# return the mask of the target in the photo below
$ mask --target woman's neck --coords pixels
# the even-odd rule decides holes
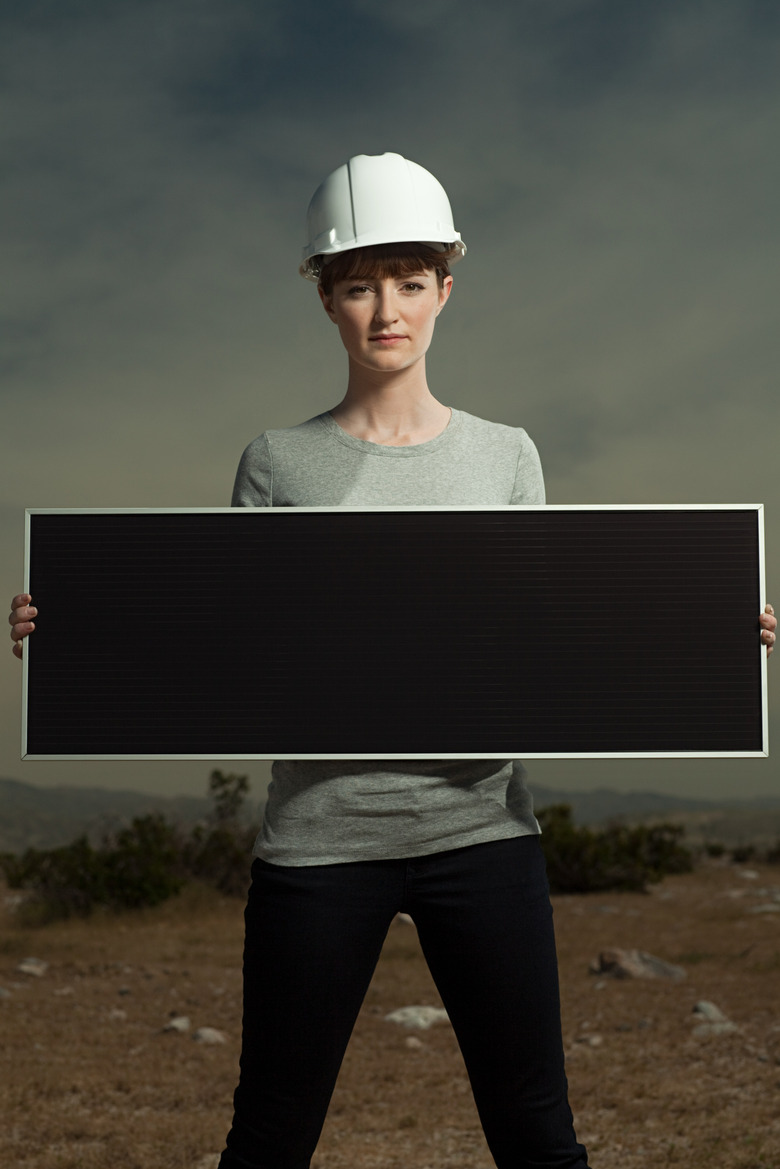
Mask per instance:
[[[355,375],[351,369],[346,396],[330,413],[339,426],[354,436],[377,444],[394,446],[413,445],[433,439],[446,428],[451,417],[451,410],[435,399],[428,388],[425,378],[378,378]]]

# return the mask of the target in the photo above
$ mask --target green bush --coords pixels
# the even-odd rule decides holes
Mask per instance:
[[[648,884],[659,881],[667,874],[691,871],[693,865],[691,854],[680,842],[685,833],[683,827],[670,824],[631,827],[615,824],[601,830],[578,827],[573,823],[571,806],[559,804],[537,811],[537,817],[543,830],[541,840],[546,859],[551,891],[555,893],[582,893],[612,890],[646,891]]]
[[[218,769],[214,769],[209,776],[209,793],[213,801],[213,806],[210,818],[211,822],[217,825],[234,824],[238,823],[245,798],[249,788],[249,776],[232,773],[224,773]]]
[[[122,830],[112,839],[105,840],[100,848],[94,848],[83,835],[69,845],[49,850],[28,849],[21,857],[0,856],[0,865],[10,888],[29,891],[32,913],[41,921],[88,915],[99,906],[115,910],[155,905],[181,890],[184,876],[181,861],[181,849],[176,830],[160,816],[151,815],[134,819],[130,827]]]
[[[179,892],[188,879],[199,879],[228,894],[245,896],[250,880],[252,846],[257,829],[241,826],[239,817],[248,785],[248,777],[213,771],[208,783],[213,805],[208,824],[198,826],[186,837],[159,814],[135,818],[131,825],[104,839],[100,847],[94,848],[85,835],[70,844],[49,850],[29,849],[19,857],[0,853],[0,869],[10,887],[31,894],[24,911],[27,920],[44,921],[91,914],[98,906],[114,911],[154,906]]]
[[[148,815],[133,820],[131,827],[120,831],[112,842],[107,842],[101,852],[104,867],[105,903],[112,908],[136,908],[158,904],[179,892],[185,882],[181,856],[181,842],[177,830],[160,815]]]
[[[10,888],[26,891],[31,894],[30,905],[42,920],[64,918],[74,915],[87,916],[96,905],[103,902],[103,875],[100,854],[90,845],[86,836],[81,836],[69,845],[49,850],[28,849],[19,857],[4,857],[1,863],[6,880]]]
[[[252,848],[258,829],[245,827],[239,821],[249,783],[248,777],[215,769],[209,776],[209,792],[213,802],[208,825],[197,826],[183,846],[182,859],[187,872],[194,878],[207,882],[225,894],[244,896],[248,889],[252,859]]]
[[[185,842],[182,851],[182,861],[185,869],[190,876],[212,885],[225,894],[242,896],[246,894],[250,881],[250,872],[252,860],[252,848],[257,830],[223,826],[209,828],[197,827]]]

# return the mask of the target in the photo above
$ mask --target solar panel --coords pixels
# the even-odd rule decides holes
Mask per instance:
[[[27,588],[39,610],[36,633],[26,644],[23,758],[332,758],[371,759],[754,755],[767,754],[766,666],[756,619],[764,603],[762,507],[747,506],[443,507],[91,510],[28,510]]]

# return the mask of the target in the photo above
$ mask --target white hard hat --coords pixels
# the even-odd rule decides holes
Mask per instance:
[[[467,249],[454,227],[451,209],[445,190],[432,174],[419,165],[393,152],[375,156],[357,155],[331,173],[317,189],[307,210],[307,243],[303,249],[300,274],[311,281],[318,281],[324,258],[352,249],[386,243],[405,242],[420,242],[440,251],[455,249],[450,262],[460,259]]]

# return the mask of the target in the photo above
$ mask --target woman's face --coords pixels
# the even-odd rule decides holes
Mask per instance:
[[[440,287],[435,270],[427,270],[396,277],[359,277],[336,282],[330,295],[318,289],[327,314],[336,325],[351,362],[375,372],[394,372],[408,368],[423,359],[431,341],[436,318],[448,299],[453,277],[447,276]]]

